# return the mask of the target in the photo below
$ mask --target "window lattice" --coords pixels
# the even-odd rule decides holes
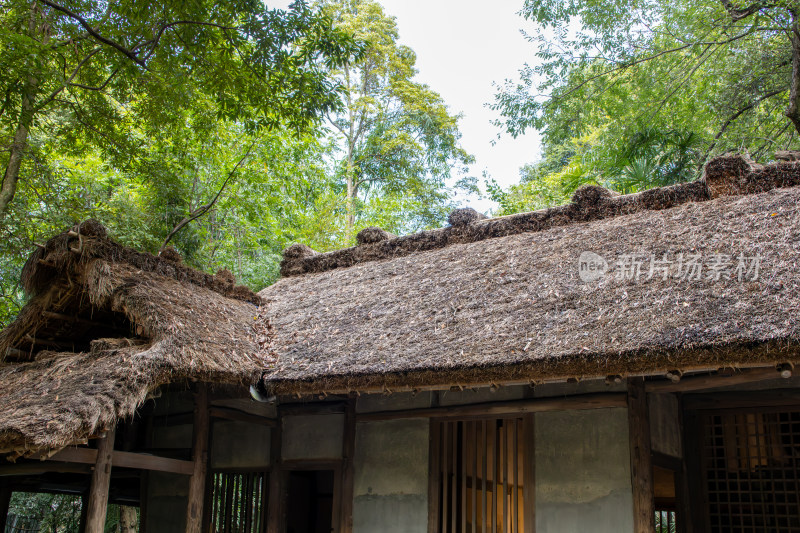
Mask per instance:
[[[705,489],[707,498],[710,530],[714,532],[737,533],[763,532],[768,531],[775,533],[800,532],[800,478],[798,474],[798,459],[800,455],[800,411],[761,412],[709,415],[704,416],[704,438],[702,450]]]
[[[523,420],[519,418],[466,421],[442,421],[438,430],[440,458],[439,519],[439,531],[443,533],[470,532],[491,533],[516,533],[524,531],[524,459]]]
[[[210,530],[214,533],[259,533],[266,530],[267,486],[268,478],[266,472],[214,472],[211,477],[210,506]]]

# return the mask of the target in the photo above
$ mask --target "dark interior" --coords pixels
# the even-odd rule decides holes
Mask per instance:
[[[332,470],[319,470],[315,471],[290,471],[288,482],[287,517],[287,533],[329,533],[333,530],[332,523],[334,474]]]

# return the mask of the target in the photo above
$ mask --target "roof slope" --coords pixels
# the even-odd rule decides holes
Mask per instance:
[[[0,451],[14,451],[17,455],[52,451],[88,438],[134,412],[154,389],[167,383],[201,381],[224,383],[252,383],[272,362],[269,346],[269,323],[259,318],[258,297],[246,289],[235,287],[229,274],[208,276],[171,261],[126,249],[106,238],[102,226],[87,223],[55,238],[33,256],[26,270],[27,288],[36,294],[15,322],[0,334],[0,344],[20,361],[0,365]],[[41,346],[72,344],[74,349],[57,353]]]
[[[357,249],[288,259],[297,268],[313,270],[324,254],[328,265],[320,271],[285,278],[260,293],[275,331],[275,347],[280,363],[265,375],[264,385],[276,392],[311,392],[498,382],[662,372],[673,369],[723,366],[799,359],[800,323],[800,187],[776,188],[799,183],[800,168],[791,162],[757,168],[751,166],[716,176],[707,172],[706,201],[699,197],[668,209],[641,208],[592,217],[592,222],[571,222],[484,239],[480,233],[492,220],[474,220],[472,229],[451,230],[451,234],[476,235],[420,252],[404,250],[391,240],[359,246],[373,248],[361,253]],[[582,252],[594,252],[607,260],[609,269],[601,279],[586,283],[579,278],[578,262]],[[679,254],[698,257],[705,267],[700,279],[679,279]],[[659,269],[647,280],[650,259],[665,260],[673,261],[666,280]],[[636,280],[626,265],[632,254],[643,254],[642,275]],[[707,279],[726,256],[732,263],[725,273],[733,279]],[[735,269],[741,253],[748,269],[760,258],[758,276],[744,269],[741,282]],[[728,170],[744,160],[730,157],[722,161]],[[631,199],[608,197],[609,201],[630,206]],[[347,257],[348,268],[337,263],[337,258]],[[374,252],[383,245],[383,255]]]

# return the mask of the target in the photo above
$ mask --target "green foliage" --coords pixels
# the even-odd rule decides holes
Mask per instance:
[[[414,81],[416,56],[410,48],[398,44],[398,30],[394,19],[386,15],[379,3],[369,0],[323,0],[318,4],[334,21],[336,27],[366,43],[365,52],[360,59],[332,72],[344,89],[344,108],[328,115],[341,154],[336,158],[338,176],[345,182],[349,231],[377,222],[390,231],[403,233],[439,225],[450,208],[451,191],[445,186],[454,169],[460,174],[472,159],[459,145],[458,116],[450,115],[440,95],[426,85]]]
[[[680,1],[626,0],[538,1],[527,0],[521,14],[541,29],[528,38],[538,45],[537,66],[522,68],[518,83],[507,82],[498,92],[493,108],[501,113],[506,131],[516,136],[533,127],[543,132],[544,161],[535,166],[532,181],[539,183],[529,193],[519,189],[521,195],[536,196],[554,181],[558,198],[569,194],[576,184],[596,182],[625,193],[696,178],[708,157],[729,151],[749,151],[755,159],[769,159],[774,150],[796,147],[799,120],[789,89],[800,86],[800,78],[792,74],[791,63],[800,50],[791,40],[798,24],[791,6],[754,2],[745,7],[724,0]],[[582,170],[563,184],[554,173]]]
[[[101,48],[70,82],[56,79],[57,61],[49,56],[41,67],[43,89],[37,95],[58,89],[59,94],[37,112],[27,138],[18,191],[0,224],[0,326],[8,323],[26,301],[18,283],[20,269],[36,244],[88,217],[100,220],[120,243],[156,254],[175,228],[194,213],[204,212],[170,238],[188,265],[211,273],[226,267],[245,285],[258,290],[276,280],[283,248],[300,241],[322,252],[350,245],[357,229],[374,224],[399,234],[439,224],[450,207],[453,188],[475,191],[474,180],[463,178],[450,188],[451,169],[471,159],[458,145],[457,117],[449,115],[442,99],[428,87],[413,81],[415,53],[397,44],[397,28],[376,3],[353,3],[346,17],[343,5],[325,4],[325,15],[298,2],[290,12],[267,11],[260,3],[241,2],[213,8],[211,4],[150,6],[127,0],[107,7],[113,11],[107,20],[97,4],[74,3],[106,38],[133,48],[135,42],[149,43],[146,31],[157,31],[163,21],[192,15],[194,20],[213,20],[217,26],[179,25],[165,29],[157,45],[148,43],[144,68],[117,48],[101,46],[81,31],[74,19],[45,8],[34,18],[58,21],[59,39],[77,39],[64,60]],[[351,174],[341,158],[346,147],[313,119],[325,114],[336,124],[345,124],[350,112],[358,115],[359,138],[353,145]],[[4,124],[10,136],[18,125],[14,109],[21,108],[20,96],[13,92]],[[357,179],[353,210],[348,202],[347,176]],[[8,46],[23,30],[4,29],[2,46]],[[346,73],[359,74],[368,91],[348,84]],[[102,92],[74,85],[104,85]],[[14,84],[0,73],[0,83]],[[24,3],[14,4],[22,14]]]
[[[327,71],[342,65],[362,49],[347,34],[332,28],[332,21],[297,0],[288,11],[270,10],[257,0],[236,0],[220,4],[209,0],[148,2],[141,0],[98,2],[91,0],[68,0],[61,4],[48,0],[11,0],[0,5],[0,136],[13,141],[0,162],[5,169],[0,194],[0,216],[4,215],[16,192],[18,180],[25,180],[36,152],[28,138],[43,130],[63,141],[66,152],[78,156],[94,148],[118,168],[145,155],[135,133],[185,128],[185,112],[197,110],[197,101],[211,104],[208,119],[236,121],[250,131],[283,128],[298,132],[314,127],[323,114],[340,106],[338,87]]]
[[[13,492],[9,508],[9,514],[17,516],[20,524],[25,521],[31,524],[38,524],[38,531],[50,533],[78,533],[79,531],[82,504],[80,496],[67,494],[30,493],[22,492]],[[117,533],[120,519],[120,506],[115,504],[108,505],[105,529],[106,533]]]

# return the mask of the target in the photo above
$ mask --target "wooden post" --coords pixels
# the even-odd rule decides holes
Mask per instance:
[[[651,457],[651,443],[648,406],[644,382],[644,378],[628,378],[628,412],[632,486],[633,494],[634,533],[652,533],[654,526],[654,515],[653,484]]]
[[[268,502],[267,529],[267,533],[280,533],[284,530],[283,525],[283,499],[284,473],[282,467],[282,418],[279,410],[277,427],[271,428],[270,465]]]
[[[535,482],[535,414],[527,414],[523,420],[523,440],[524,444],[523,467],[523,493],[524,509],[523,513],[524,519],[524,533],[535,533],[536,529],[535,496],[536,483]]]
[[[441,472],[441,427],[442,423],[436,420],[429,419],[429,448],[428,487],[428,525],[427,529],[428,533],[437,533],[439,527],[441,512],[439,501],[439,494],[441,490],[442,477]]]
[[[202,529],[203,507],[205,496],[205,486],[207,470],[207,465],[209,430],[209,415],[207,387],[201,383],[194,394],[195,400],[193,434],[193,457],[194,469],[190,481],[186,519],[186,533],[201,533]]]
[[[12,491],[9,487],[0,488],[0,531],[5,531],[5,527],[7,524],[7,520],[12,492]]]
[[[115,428],[113,427],[100,439],[97,451],[97,458],[92,475],[88,498],[85,533],[103,533],[105,528],[109,488],[111,475],[112,461],[115,437]]]
[[[353,521],[354,475],[354,464],[356,421],[356,398],[351,398],[348,402],[345,411],[343,441],[342,482],[340,524],[340,528],[339,533],[352,533]]]

